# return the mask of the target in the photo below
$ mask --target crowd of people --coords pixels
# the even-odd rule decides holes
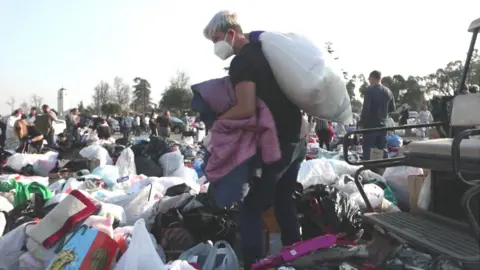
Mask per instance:
[[[17,152],[39,152],[43,146],[44,139],[50,147],[55,145],[55,127],[54,122],[57,121],[57,114],[47,105],[43,105],[40,111],[35,107],[31,108],[30,113],[26,114],[22,109],[17,109],[12,112],[12,114],[1,119],[0,123],[1,130],[0,145],[6,149],[16,149]]]

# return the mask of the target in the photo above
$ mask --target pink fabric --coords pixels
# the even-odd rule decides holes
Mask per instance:
[[[233,169],[255,155],[259,149],[261,153],[261,158],[264,163],[269,164],[279,160],[281,155],[275,124],[271,112],[263,101],[257,98],[257,112],[255,116],[248,119],[238,120],[216,120],[209,132],[211,132],[211,144],[210,155],[205,170],[208,181],[213,182],[224,176]],[[220,114],[224,112],[235,103],[235,93],[228,76],[223,78],[212,80],[199,84],[192,88],[197,90],[211,109]]]
[[[257,99],[257,113],[258,117],[253,117],[243,120],[216,120],[211,130],[211,152],[205,169],[205,173],[209,181],[214,181],[224,176],[231,170],[257,153],[258,146],[260,148],[261,156],[263,162],[268,164],[277,161],[281,158],[281,154],[275,125],[270,111],[263,101]],[[253,127],[253,129],[248,129],[248,127]]]

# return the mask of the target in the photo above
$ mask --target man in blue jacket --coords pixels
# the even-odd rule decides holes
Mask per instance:
[[[125,143],[128,142],[130,133],[131,129],[132,130],[134,118],[129,115],[126,113],[125,113],[121,120],[120,125],[122,130],[123,138],[125,141]]]

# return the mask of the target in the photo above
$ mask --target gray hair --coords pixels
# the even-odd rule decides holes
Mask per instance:
[[[230,29],[242,30],[238,22],[237,15],[238,14],[225,10],[217,12],[207,25],[203,31],[204,37],[212,41],[214,33],[220,31],[225,33]]]

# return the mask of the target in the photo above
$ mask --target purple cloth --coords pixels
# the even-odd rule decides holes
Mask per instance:
[[[210,155],[205,170],[205,175],[209,181],[214,182],[227,174],[235,168],[256,154],[260,148],[262,161],[268,164],[277,161],[281,158],[281,153],[280,149],[274,121],[270,111],[263,101],[257,99],[257,115],[248,119],[236,120],[216,120],[211,130],[211,142]],[[231,84],[229,76],[223,78],[210,80],[199,84],[193,85],[192,89],[198,92],[213,111],[221,115],[235,104],[235,92]]]

